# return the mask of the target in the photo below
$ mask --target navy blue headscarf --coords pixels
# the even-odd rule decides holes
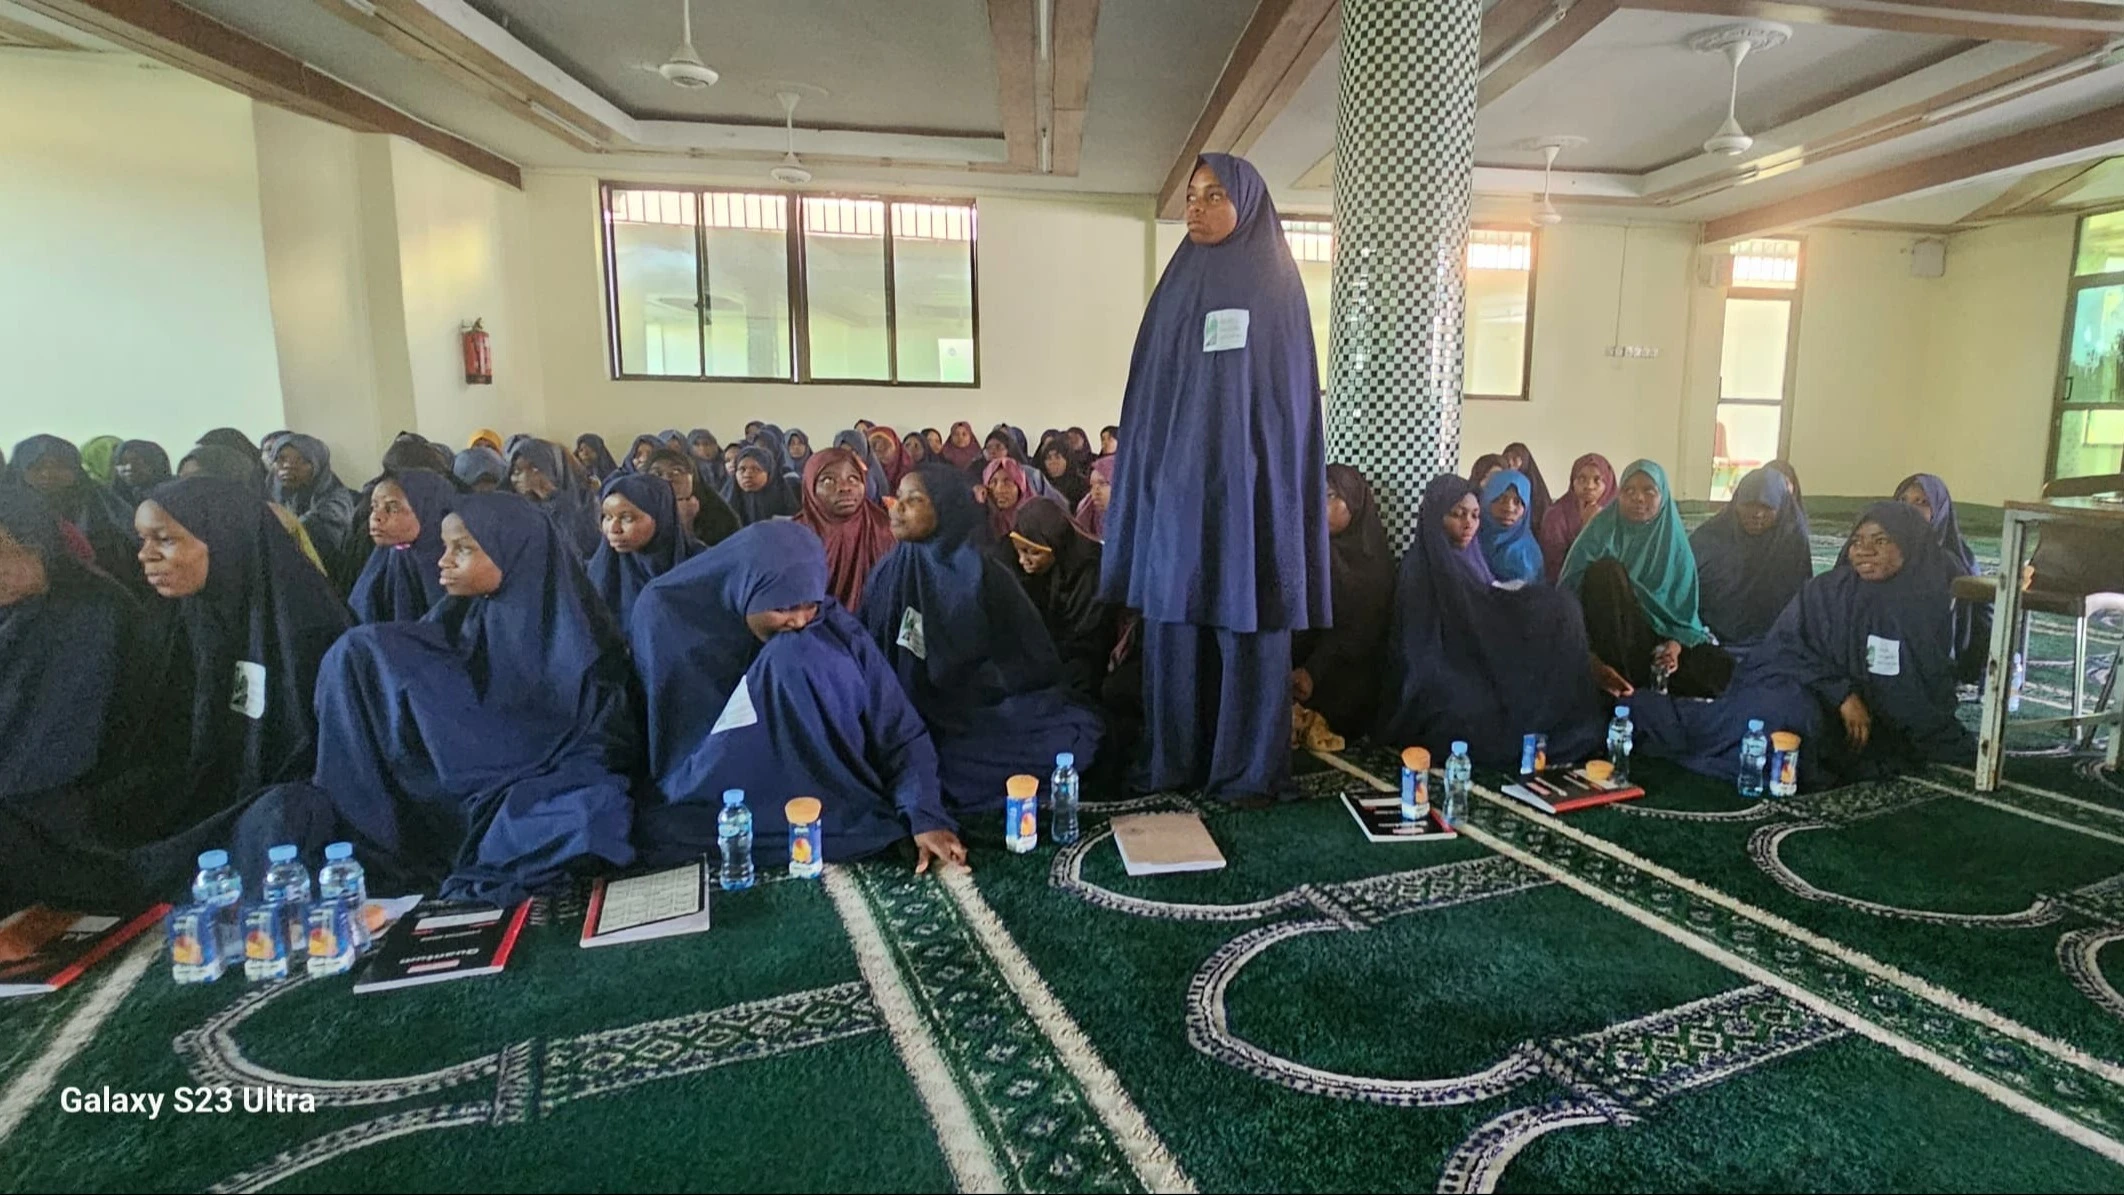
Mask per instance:
[[[689,433],[687,454],[694,463],[698,479],[708,493],[719,495],[730,485],[721,444],[710,429],[696,428]],[[697,450],[705,444],[709,454],[702,456]]]
[[[651,767],[664,803],[642,811],[636,841],[652,861],[696,855],[711,845],[722,789],[743,788],[755,820],[755,854],[769,863],[785,858],[787,797],[812,794],[822,800],[826,858],[838,861],[869,854],[906,835],[956,827],[940,804],[935,748],[890,668],[861,625],[826,595],[826,560],[817,536],[795,523],[771,522],[752,526],[651,583],[638,599],[630,628],[636,663],[648,694]],[[763,645],[744,623],[747,614],[817,603],[819,616],[803,630],[778,633]]]
[[[1692,533],[1690,541],[1698,565],[1700,616],[1724,644],[1749,646],[1765,635],[1789,602],[1812,575],[1812,552],[1799,523],[1798,508],[1785,477],[1775,469],[1763,467],[1752,470],[1737,483],[1730,504]],[[1748,535],[1739,522],[1738,505],[1753,501],[1777,510],[1777,521],[1760,535]]]
[[[729,504],[743,526],[780,517],[793,518],[801,512],[801,501],[795,485],[785,473],[778,471],[772,451],[755,443],[742,450],[739,457],[740,462],[751,459],[767,472],[767,482],[759,491],[747,491],[736,484],[734,476],[729,498]]]
[[[1312,325],[1303,286],[1265,182],[1251,164],[1230,155],[1206,154],[1199,159],[1220,179],[1239,212],[1235,231],[1218,245],[1180,244],[1151,298],[1139,331],[1124,399],[1118,460],[1106,522],[1101,596],[1162,622],[1215,626],[1243,633],[1323,627],[1331,621],[1331,574],[1325,514],[1325,456]]]
[[[1916,487],[1923,493],[1930,508],[1929,524],[1941,549],[1960,564],[1964,574],[1972,575],[1977,572],[1976,558],[1960,528],[1958,517],[1949,488],[1941,478],[1928,473],[1919,473],[1906,478],[1896,487],[1891,496],[1898,499],[1910,488]]]
[[[128,440],[121,443],[113,456],[114,472],[111,492],[128,507],[135,507],[153,488],[172,478],[173,471],[168,453],[157,443],[146,440]],[[117,469],[129,453],[139,455],[147,469],[147,478],[136,484],[128,483]]]
[[[1481,488],[1482,511],[1477,540],[1496,580],[1538,583],[1545,579],[1543,559],[1535,533],[1536,522],[1533,513],[1531,481],[1518,470],[1504,469],[1494,472]],[[1521,520],[1509,528],[1499,524],[1490,506],[1509,489],[1516,491],[1523,508]]]
[[[986,523],[985,510],[973,497],[963,472],[945,465],[925,464],[914,471],[936,512],[936,531],[925,541],[900,543],[880,561],[865,584],[861,620],[894,665],[905,688],[934,730],[960,731],[970,710],[996,703],[1006,696],[1051,687],[1061,679],[1061,663],[1041,616],[1016,579],[980,547],[975,539]]]
[[[844,449],[857,455],[865,465],[866,494],[869,501],[880,502],[892,491],[887,481],[887,471],[877,459],[865,435],[854,429],[848,429],[834,435],[833,447]]]
[[[60,785],[84,775],[94,766],[128,688],[153,688],[121,674],[120,668],[136,663],[141,612],[119,584],[79,561],[63,547],[57,516],[38,493],[25,486],[0,485],[0,529],[42,562],[45,591],[0,606],[0,745],[0,801]]]
[[[768,451],[774,463],[775,471],[784,474],[793,474],[797,472],[796,466],[788,454],[786,437],[781,428],[772,424],[764,424],[751,436],[751,443]]]
[[[1378,736],[1392,746],[1423,745],[1441,762],[1455,739],[1469,742],[1472,759],[1485,766],[1514,766],[1525,732],[1548,734],[1551,758],[1562,761],[1584,758],[1597,746],[1602,724],[1599,702],[1587,668],[1590,650],[1577,600],[1568,590],[1537,584],[1514,590],[1498,588],[1477,541],[1456,549],[1444,530],[1444,515],[1476,490],[1470,481],[1450,474],[1432,480],[1421,503],[1417,532],[1400,568],[1390,640],[1390,663]]]
[[[541,500],[533,499],[532,504],[550,521],[578,560],[587,560],[601,542],[596,508],[597,498],[578,489],[560,447],[547,441],[526,438],[512,450],[509,459],[511,473],[518,458],[526,460],[540,470],[556,487],[551,497]]]
[[[313,699],[320,660],[353,621],[350,612],[265,503],[240,482],[201,476],[168,482],[148,496],[209,549],[209,572],[202,591],[177,600],[157,599],[163,675],[189,678],[191,744],[189,758],[195,793],[206,806],[172,818],[187,825],[268,784],[307,777],[317,748]]]
[[[626,458],[621,464],[622,470],[630,472],[639,472],[645,470],[648,458],[642,454],[642,447],[647,444],[650,457],[657,451],[671,447],[657,434],[645,433],[635,437],[631,443]]]
[[[291,433],[273,442],[273,452],[276,458],[281,451],[293,449],[313,467],[313,480],[301,490],[290,489],[275,478],[272,489],[272,499],[296,515],[320,553],[329,559],[343,552],[351,533],[354,513],[360,498],[333,473],[330,450],[322,441],[304,434]]]
[[[469,490],[482,481],[489,481],[499,488],[507,482],[508,466],[500,453],[484,445],[478,445],[457,453],[454,459],[452,473]]]
[[[614,475],[602,488],[600,499],[616,494],[624,496],[652,519],[656,527],[650,543],[634,553],[615,552],[609,540],[601,543],[585,569],[591,583],[621,628],[626,627],[636,597],[648,583],[682,562],[706,550],[679,518],[675,493],[669,483],[652,473]]]
[[[586,447],[591,450],[592,460],[585,468],[593,481],[602,483],[621,471],[601,435],[592,433],[579,436],[576,445],[578,453]]]
[[[35,435],[16,444],[9,458],[9,477],[25,486],[27,472],[50,457],[67,466],[73,480],[64,488],[41,494],[54,513],[73,524],[89,542],[99,567],[115,577],[125,577],[138,570],[131,559],[139,543],[133,531],[131,508],[87,473],[77,446],[55,435]]]
[[[442,884],[443,896],[508,903],[575,867],[630,863],[631,800],[624,775],[638,758],[623,642],[565,542],[532,505],[512,494],[475,494],[459,497],[455,512],[503,575],[497,592],[482,597],[448,597],[419,622],[374,624],[351,631],[327,658],[316,694],[321,736],[314,784],[326,792],[376,884]]]
[[[440,526],[459,498],[459,490],[441,475],[419,468],[387,473],[377,481],[392,480],[404,492],[420,526],[414,542],[390,547],[374,546],[350,593],[349,604],[360,623],[418,620],[445,597],[438,577],[443,548]]]

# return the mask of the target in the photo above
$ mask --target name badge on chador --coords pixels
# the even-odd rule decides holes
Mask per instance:
[[[263,664],[240,660],[235,663],[229,709],[253,720],[261,718],[265,712],[267,703],[266,672]]]
[[[1867,639],[1867,667],[1870,674],[1891,677],[1900,676],[1900,641],[1869,635]]]
[[[1212,310],[1206,315],[1203,336],[1203,352],[1210,353],[1246,348],[1250,319],[1250,310],[1242,308]]]
[[[745,680],[741,677],[739,683],[728,700],[724,709],[711,730],[711,735],[756,724],[759,719]]]
[[[918,658],[926,661],[926,643],[922,614],[911,606],[905,609],[896,640],[897,645],[908,650]]]

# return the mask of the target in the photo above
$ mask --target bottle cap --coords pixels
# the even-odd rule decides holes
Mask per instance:
[[[1465,741],[1455,740],[1450,744],[1452,754],[1457,756],[1462,755],[1466,755],[1468,750],[1468,745]]]
[[[203,870],[210,870],[226,866],[229,862],[229,853],[225,850],[216,849],[203,852],[199,855],[197,860],[199,867]]]
[[[328,845],[325,849],[324,856],[327,860],[332,861],[351,859],[353,855],[353,848],[351,842],[337,842]]]
[[[1750,732],[1763,732],[1765,724],[1761,719],[1750,719],[1747,723],[1747,727]]]
[[[1614,709],[1614,716],[1618,718],[1628,718],[1630,714],[1630,707],[1626,705],[1617,705]]]
[[[1035,776],[1021,774],[1012,776],[1006,781],[1006,788],[1009,798],[1022,799],[1038,796],[1039,780]]]
[[[734,807],[744,804],[745,798],[744,790],[735,788],[725,790],[722,795],[723,804],[727,807]]]
[[[1582,767],[1587,779],[1597,784],[1603,784],[1612,779],[1614,766],[1610,760],[1588,760]]]
[[[1431,763],[1430,751],[1422,746],[1411,746],[1402,752],[1400,758],[1403,766],[1413,771],[1421,772],[1429,770]]]
[[[1777,750],[1789,752],[1798,749],[1801,744],[1801,738],[1798,734],[1787,731],[1774,732],[1770,737],[1772,744]]]
[[[1069,752],[1057,753],[1056,764],[1057,769],[1073,768],[1075,764],[1074,754]]]
[[[785,818],[791,825],[806,825],[817,820],[822,812],[822,805],[818,798],[805,796],[793,798],[785,804]]]
[[[298,856],[298,850],[296,846],[291,844],[283,844],[270,847],[268,854],[269,860],[275,864],[294,861]]]

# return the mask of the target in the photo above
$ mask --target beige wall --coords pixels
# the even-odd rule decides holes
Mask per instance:
[[[902,432],[967,419],[981,432],[1003,418],[1037,431],[1048,425],[1096,427],[1115,421],[1145,295],[1146,247],[1151,241],[1148,201],[1083,201],[988,197],[980,199],[977,248],[982,383],[975,389],[908,386],[784,385],[739,382],[615,381],[611,377],[603,293],[597,180],[584,174],[534,173],[526,176],[533,283],[545,376],[547,433],[570,441],[580,432],[600,432],[617,448],[640,432],[706,426],[727,440],[752,418],[806,429],[819,445],[860,417],[891,424]]]
[[[103,434],[157,439],[176,456],[210,427],[230,423],[255,436],[280,425],[281,398],[267,282],[250,100],[176,71],[112,62],[17,53],[0,57],[0,362],[0,448],[45,431],[79,442]]]

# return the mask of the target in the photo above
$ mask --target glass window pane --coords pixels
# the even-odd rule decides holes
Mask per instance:
[[[1782,413],[1781,406],[1722,403],[1717,406],[1711,501],[1727,501],[1740,477],[1777,456]]]
[[[884,202],[809,196],[803,200],[811,377],[823,379],[890,379],[885,286]]]
[[[2079,248],[2075,266],[2075,275],[2085,275],[2124,271],[2124,211],[2092,215],[2084,218],[2081,224]]]
[[[774,194],[708,192],[701,197],[708,252],[706,279],[711,306],[708,315],[708,376],[721,377],[791,378],[791,319],[788,286],[787,200]]]
[[[974,231],[973,209],[969,206],[910,203],[896,203],[892,206],[894,291],[898,381],[972,384],[975,380],[974,357],[973,257]]]
[[[611,222],[619,371],[624,374],[662,376],[701,376],[701,343],[699,321],[695,194],[676,191],[611,191],[608,217]]]
[[[1790,302],[1782,299],[1729,299],[1726,303],[1722,345],[1720,397],[1780,401],[1784,398]]]
[[[1465,374],[1462,391],[1469,396],[1523,397],[1528,303],[1532,268],[1532,234],[1524,230],[1471,229],[1467,258],[1464,339]]]
[[[1732,287],[1744,288],[1793,290],[1798,288],[1800,245],[1798,241],[1781,239],[1763,239],[1738,242],[1731,247],[1732,261]]]

